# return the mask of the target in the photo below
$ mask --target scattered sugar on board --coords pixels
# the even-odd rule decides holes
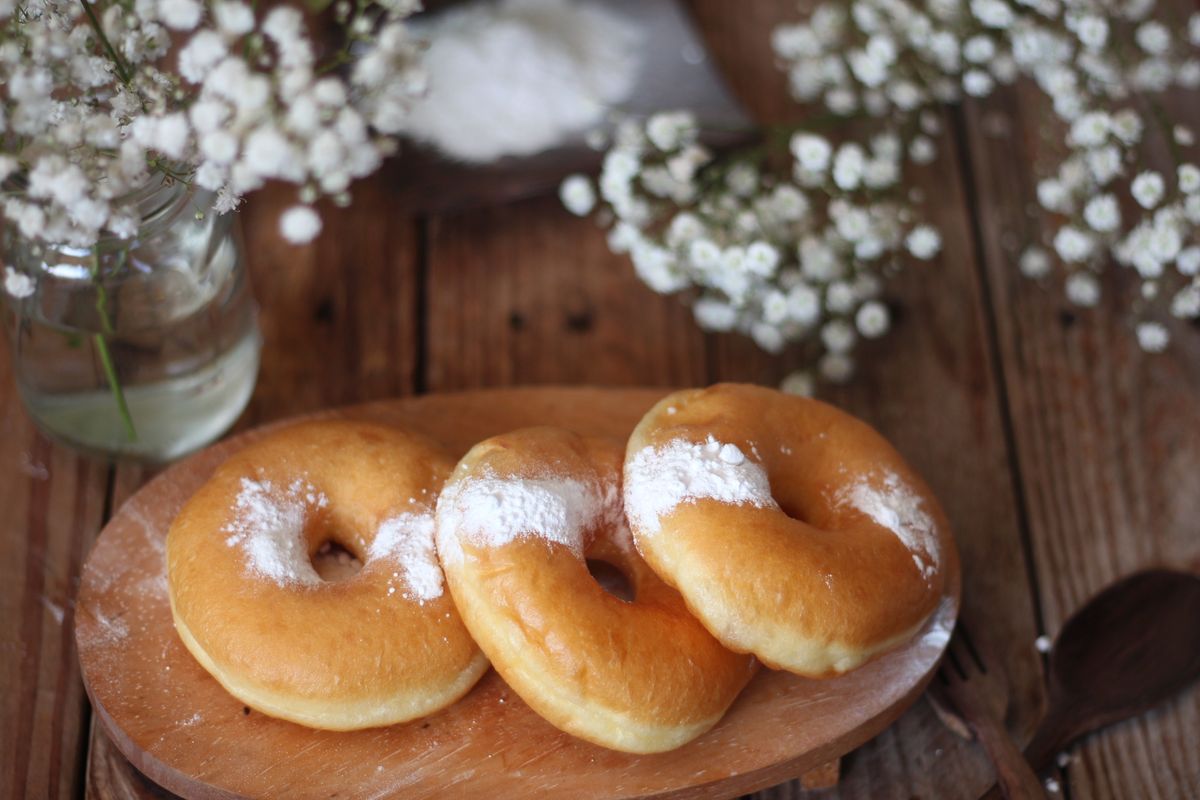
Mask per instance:
[[[435,522],[432,513],[427,511],[419,513],[406,512],[390,518],[381,524],[368,551],[368,560],[385,559],[394,561],[399,565],[403,580],[409,590],[403,594],[421,603],[439,598],[443,592],[443,575],[436,556],[434,541]]]
[[[626,511],[640,534],[659,532],[661,516],[669,514],[681,504],[692,503],[700,499],[711,499],[736,505],[750,505],[762,508],[778,507],[771,494],[766,472],[760,464],[747,459],[737,445],[719,442],[711,436],[703,443],[694,443],[678,438],[658,447],[648,446],[639,451],[626,465],[624,495]]]
[[[922,498],[891,471],[884,473],[882,481],[866,476],[839,491],[836,497],[837,502],[850,505],[893,533],[912,553],[914,562],[921,573],[928,581],[936,571],[939,559],[938,546],[934,522],[924,509]]]
[[[449,563],[460,563],[463,557],[460,540],[464,539],[477,546],[498,547],[523,537],[536,536],[567,546],[580,558],[583,553],[583,531],[598,516],[607,512],[607,507],[615,498],[615,489],[603,493],[595,483],[570,478],[552,477],[532,479],[488,477],[464,479],[450,486],[442,493],[437,506],[437,543],[440,556]]]

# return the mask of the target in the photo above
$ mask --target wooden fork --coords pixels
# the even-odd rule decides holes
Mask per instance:
[[[1008,686],[1002,669],[994,660],[990,669],[984,662],[961,621],[952,638],[941,668],[930,688],[934,695],[957,710],[977,740],[984,748],[996,769],[997,779],[1005,797],[1011,800],[1042,800],[1047,796],[1039,779],[1005,729],[1002,720],[1008,703]]]

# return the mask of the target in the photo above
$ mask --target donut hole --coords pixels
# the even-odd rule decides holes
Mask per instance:
[[[620,567],[608,561],[594,558],[587,558],[586,563],[588,571],[601,588],[609,594],[623,601],[632,602],[635,598],[635,590],[633,581]]]
[[[337,582],[347,580],[357,574],[362,568],[362,561],[356,554],[334,539],[326,539],[317,548],[311,557],[312,566],[322,580],[326,582]]]

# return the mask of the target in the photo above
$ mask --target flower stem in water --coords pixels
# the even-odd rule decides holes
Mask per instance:
[[[93,261],[92,276],[96,286],[97,297],[95,306],[100,319],[102,331],[92,334],[93,343],[100,358],[104,373],[120,415],[127,435],[130,441],[137,442],[137,434],[119,378],[108,346],[107,337],[114,332],[108,313],[107,302],[107,294],[99,275],[99,248],[93,250]]]

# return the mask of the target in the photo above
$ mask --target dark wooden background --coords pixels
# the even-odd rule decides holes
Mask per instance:
[[[1082,312],[1067,308],[1057,287],[1023,280],[1014,267],[1022,243],[1041,235],[1032,166],[1048,156],[1044,105],[1031,91],[1019,88],[947,113],[945,147],[918,179],[946,243],[935,263],[912,265],[888,290],[898,318],[894,333],[862,350],[863,369],[853,385],[821,393],[879,427],[927,477],[956,527],[964,564],[964,617],[998,644],[1014,693],[1008,723],[1017,737],[1027,736],[1041,708],[1041,658],[1033,645],[1038,634],[1055,634],[1070,611],[1116,577],[1151,564],[1200,567],[1200,331],[1177,324],[1170,352],[1150,357],[1136,348],[1128,314],[1131,286],[1108,292],[1099,310]],[[626,259],[610,254],[594,223],[569,217],[551,197],[456,213],[424,215],[403,211],[403,172],[391,169],[355,188],[351,209],[325,209],[325,234],[310,247],[288,247],[276,237],[276,218],[293,194],[269,189],[249,202],[242,217],[266,343],[261,378],[241,428],[320,408],[400,395],[515,384],[697,385],[725,379],[774,383],[794,366],[788,356],[768,357],[740,338],[702,334],[678,300],[657,296],[639,283]],[[0,349],[0,766],[0,798],[159,797],[92,725],[72,645],[72,603],[81,563],[106,518],[148,477],[140,468],[87,461],[41,437],[23,412],[11,381],[7,350]],[[1070,798],[1200,798],[1200,690],[1193,688],[1159,710],[1087,740],[1056,777]],[[976,747],[950,735],[922,700],[888,731],[843,761],[841,786],[822,798],[976,798],[991,781],[991,768]],[[794,14],[792,3],[692,0],[690,6],[734,91],[759,120],[780,121],[797,116],[766,45],[770,24]],[[796,782],[761,793],[760,798],[798,798],[804,792]],[[1178,114],[1197,123],[1195,104],[1173,103]]]

